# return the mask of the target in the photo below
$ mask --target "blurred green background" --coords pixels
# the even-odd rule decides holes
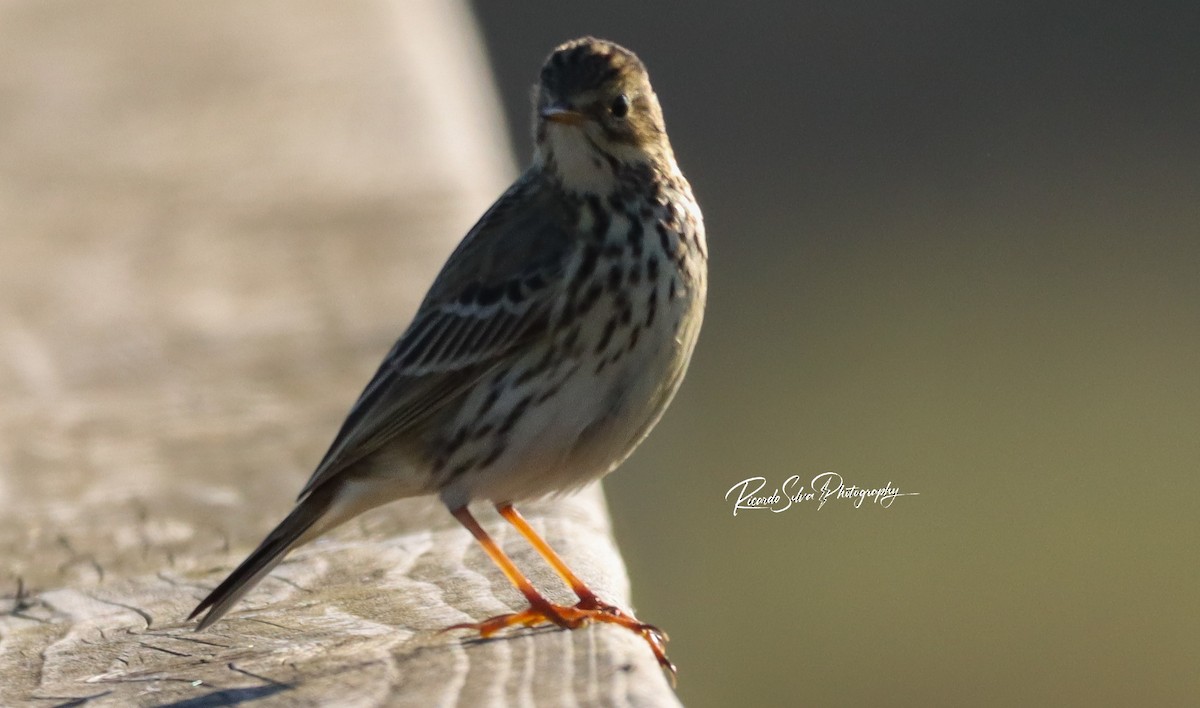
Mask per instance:
[[[593,33],[628,45],[647,61],[678,156],[705,209],[711,256],[710,305],[689,380],[656,433],[606,485],[640,616],[668,628],[687,705],[1187,705],[1200,697],[1199,530],[1200,366],[1200,3],[1115,3],[799,3],[648,5],[630,1],[569,5],[542,0],[521,4],[475,2],[520,156],[529,155],[527,92],[547,51],[566,38]],[[795,473],[805,481],[827,469],[868,488],[889,482],[921,496],[899,498],[890,509],[842,504],[733,514],[724,492],[748,476],[766,476],[769,490]]]

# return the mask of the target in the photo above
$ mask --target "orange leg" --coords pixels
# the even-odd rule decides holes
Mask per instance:
[[[676,673],[675,667],[668,659],[665,652],[666,635],[654,626],[638,621],[633,615],[602,601],[572,572],[561,558],[532,528],[510,503],[495,507],[546,560],[556,572],[572,589],[581,600],[574,607],[554,604],[540,594],[503,551],[487,534],[465,507],[452,511],[453,515],[468,529],[509,580],[530,602],[530,607],[521,612],[501,615],[479,623],[466,623],[453,626],[447,629],[472,629],[487,637],[507,627],[518,625],[533,626],[549,622],[568,629],[575,629],[591,621],[610,623],[624,627],[640,635],[648,644],[661,666],[669,671],[673,681]]]
[[[531,626],[548,621],[568,629],[572,629],[579,625],[558,612],[558,607],[541,595],[528,579],[471,515],[465,506],[451,512],[458,521],[470,531],[494,563],[499,567],[506,577],[526,598],[530,604],[530,608],[524,612],[499,616],[478,624],[466,623],[452,626],[446,629],[470,628],[478,630],[482,636],[487,637],[506,627],[518,624]]]
[[[636,631],[651,631],[664,642],[668,640],[666,634],[652,625],[639,622],[630,615],[616,607],[600,600],[597,595],[578,578],[547,542],[538,535],[519,512],[510,504],[496,506],[498,512],[515,527],[518,531],[581,599],[576,608],[588,610],[599,610],[615,616],[628,618],[631,622],[613,621]]]

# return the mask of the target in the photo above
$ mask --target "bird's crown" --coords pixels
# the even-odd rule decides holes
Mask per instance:
[[[620,88],[636,88],[641,84],[648,84],[646,70],[640,59],[632,52],[612,42],[591,37],[583,37],[565,43],[554,49],[543,66],[540,76],[541,89],[559,98],[570,97],[607,87]]]

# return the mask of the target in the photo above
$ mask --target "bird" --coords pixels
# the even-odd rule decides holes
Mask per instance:
[[[683,380],[701,328],[707,292],[707,246],[701,211],[673,153],[658,100],[643,62],[631,51],[610,41],[585,36],[555,47],[542,66],[533,97],[534,154],[530,165],[469,230],[442,268],[411,321],[362,392],[286,518],[190,613],[189,621],[204,613],[196,631],[211,627],[291,551],[365,511],[401,498],[435,494],[530,604],[524,610],[447,628],[490,636],[506,628],[551,624],[571,630],[592,623],[610,623],[639,634],[674,681],[675,668],[665,653],[666,633],[598,597],[520,515],[514,503],[573,492],[616,469],[654,428]],[[580,600],[574,605],[555,604],[538,591],[468,510],[469,503],[488,501],[544,558]]]

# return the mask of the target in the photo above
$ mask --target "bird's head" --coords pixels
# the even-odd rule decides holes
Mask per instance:
[[[556,175],[567,188],[577,191],[609,193],[617,186],[619,173],[626,168],[650,167],[663,171],[675,171],[675,163],[665,129],[660,105],[651,87],[645,67],[635,54],[611,42],[586,37],[565,43],[554,50],[543,65],[534,98],[534,130],[537,161]]]

